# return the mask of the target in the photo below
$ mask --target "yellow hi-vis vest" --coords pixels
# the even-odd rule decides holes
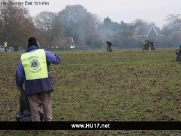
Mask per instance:
[[[21,61],[24,68],[26,79],[27,80],[32,80],[37,79],[48,78],[47,64],[45,51],[42,49],[38,49],[38,50],[31,52],[25,53],[21,55]]]
[[[4,47],[7,47],[7,42],[4,42]]]

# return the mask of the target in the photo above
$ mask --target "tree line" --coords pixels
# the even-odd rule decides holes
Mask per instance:
[[[73,37],[76,47],[81,47],[100,48],[106,48],[106,41],[110,41],[113,43],[113,47],[122,48],[142,48],[142,41],[137,40],[134,36],[132,31],[128,29],[128,24],[121,21],[120,23],[114,22],[108,17],[103,19],[103,21],[95,14],[90,13],[83,6],[79,5],[67,5],[64,9],[57,13],[49,11],[45,11],[41,12],[34,17],[30,16],[28,10],[21,5],[0,5],[0,45],[3,45],[4,40],[8,42],[8,46],[16,47],[16,50],[18,46],[27,47],[27,39],[32,36],[37,38],[38,42],[42,48],[50,48],[53,46],[62,47],[66,47],[65,43],[66,37]],[[177,35],[171,35],[171,31],[168,26],[171,24],[168,24],[163,27],[162,32],[167,37],[161,40],[158,44],[162,47],[170,47],[175,45],[179,43],[179,39]],[[140,19],[137,19],[132,22],[134,29],[140,25],[149,24],[153,24]],[[166,21],[174,23],[174,21],[179,21],[179,16],[170,15],[166,17]],[[174,39],[174,44],[172,43]]]

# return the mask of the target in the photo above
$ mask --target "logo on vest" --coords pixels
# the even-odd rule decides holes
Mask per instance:
[[[32,59],[34,60],[30,61],[31,67],[32,69],[37,70],[39,67],[39,61],[36,59]]]
[[[33,73],[37,73],[42,69],[38,66],[40,66],[40,64],[38,60],[38,59],[35,58],[37,57],[31,57],[30,60],[30,64],[31,70],[29,71]]]

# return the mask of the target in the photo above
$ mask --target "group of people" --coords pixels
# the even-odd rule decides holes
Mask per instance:
[[[17,89],[21,90],[23,86],[24,82],[25,84],[25,91],[29,101],[31,111],[31,115],[32,121],[37,122],[41,121],[40,120],[39,109],[40,102],[41,104],[43,109],[44,115],[44,121],[48,121],[48,122],[52,121],[52,105],[51,94],[54,90],[54,88],[51,75],[49,73],[50,68],[50,64],[54,64],[56,65],[60,63],[61,63],[61,59],[59,55],[53,53],[43,49],[39,49],[36,38],[32,37],[31,36],[28,40],[28,47],[25,53],[22,54],[20,60],[21,60],[18,65],[16,72],[16,81]],[[150,45],[151,45],[151,49],[154,50],[154,43],[148,40],[145,40],[144,46],[143,50],[144,49],[148,50]],[[107,41],[107,52],[112,52],[112,43],[109,41]],[[7,47],[7,43],[5,43],[6,48]]]
[[[152,41],[146,40],[145,40],[143,44],[143,45],[142,49],[145,50],[149,50],[149,47],[151,47],[151,50],[155,50],[154,43]]]
[[[149,50],[150,46],[151,48],[151,50],[155,50],[154,43],[152,41],[146,40],[145,40],[143,44],[143,45],[142,49],[145,50]],[[107,52],[112,52],[113,51],[112,48],[112,43],[109,41],[105,42],[107,43]],[[181,50],[181,45],[180,48]]]
[[[28,40],[28,46],[26,52],[26,53],[21,54],[21,56],[20,61],[16,70],[16,81],[17,89],[20,90],[24,87],[22,86],[25,85],[25,92],[28,98],[29,104],[30,104],[31,114],[31,118],[33,122],[40,122],[39,105],[41,104],[43,109],[44,115],[44,121],[52,122],[52,105],[51,94],[54,90],[54,88],[51,75],[49,73],[50,68],[50,64],[54,64],[56,65],[60,63],[61,63],[61,59],[59,55],[53,53],[43,49],[39,49],[36,38],[32,37],[31,36]],[[107,41],[107,51],[111,52],[112,50],[112,43],[109,41]],[[7,48],[7,43],[5,43],[5,44]]]
[[[150,50],[155,50],[154,43],[152,41],[146,40],[145,40],[143,44],[143,45],[142,49],[145,50],[149,50],[150,47],[152,49]],[[112,48],[112,43],[109,41],[105,42],[107,43],[107,52],[112,52],[113,51]],[[181,45],[180,48],[181,50]]]

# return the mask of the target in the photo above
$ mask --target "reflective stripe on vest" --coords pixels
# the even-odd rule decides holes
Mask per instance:
[[[38,50],[31,52],[25,53],[21,55],[21,61],[24,68],[26,79],[27,80],[32,80],[37,79],[48,78],[47,64],[45,51],[42,49],[38,49]]]

